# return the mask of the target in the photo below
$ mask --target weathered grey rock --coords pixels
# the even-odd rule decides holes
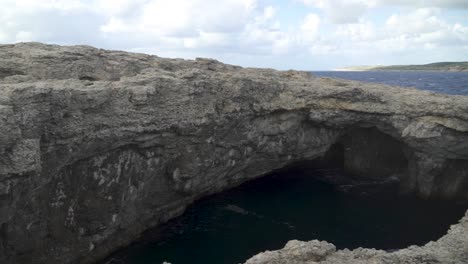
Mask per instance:
[[[289,241],[284,248],[279,250],[260,253],[247,260],[245,264],[309,264],[313,263],[328,264],[388,264],[392,263],[417,264],[424,263],[439,264],[451,264],[468,263],[468,211],[464,218],[462,218],[458,224],[452,226],[447,234],[435,242],[430,242],[422,247],[414,246],[392,252],[388,252],[381,250],[359,248],[351,251],[347,249],[336,251],[335,246],[329,243],[317,241],[302,242],[297,240]]]
[[[133,240],[142,232],[182,213],[185,207],[200,197],[226,189],[297,161],[323,157],[366,179],[383,180],[396,178],[400,180],[402,190],[416,192],[423,196],[468,199],[468,97],[439,95],[417,90],[314,77],[305,72],[242,68],[206,59],[189,60],[165,59],[154,56],[102,50],[84,46],[66,47],[31,43],[0,46],[0,263],[91,263]],[[324,256],[328,256],[329,246],[322,246]],[[457,239],[468,240],[464,230]]]

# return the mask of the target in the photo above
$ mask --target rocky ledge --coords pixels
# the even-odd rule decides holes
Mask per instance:
[[[64,47],[34,43],[0,45],[0,263],[92,263],[136,239],[142,232],[182,213],[186,207],[200,197],[221,191],[295,162],[319,159],[343,168],[358,179],[377,181],[398,180],[401,192],[414,192],[422,196],[437,199],[468,199],[468,97],[442,95],[411,89],[316,77],[305,72],[244,68],[224,64],[208,59],[189,60],[160,58],[155,56],[97,49],[85,46]],[[466,260],[468,233],[464,221],[456,230],[440,240],[423,249],[436,248],[431,252],[444,260],[446,245],[452,245],[458,253],[451,255],[458,264]],[[313,242],[302,244],[292,241],[285,250],[312,246],[321,249],[326,256],[343,256],[345,263],[361,263],[353,258],[357,251],[335,251],[330,244]],[[367,256],[384,254],[379,251],[361,250]]]

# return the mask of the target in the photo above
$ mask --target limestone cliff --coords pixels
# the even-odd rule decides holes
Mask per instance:
[[[350,172],[367,179],[385,180],[390,177],[400,179],[402,191],[413,191],[425,197],[468,199],[468,97],[439,95],[417,90],[316,77],[304,72],[243,68],[224,64],[208,59],[187,60],[159,58],[155,56],[97,49],[85,46],[65,47],[31,43],[0,46],[0,263],[91,263],[135,239],[141,232],[182,213],[186,206],[202,196],[229,188],[294,162],[325,157]]]

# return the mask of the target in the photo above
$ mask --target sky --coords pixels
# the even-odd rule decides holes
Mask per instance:
[[[468,61],[468,0],[254,0],[30,0],[0,0],[0,43],[5,44],[32,41],[65,45],[89,45],[101,48],[154,54],[163,57],[173,57],[191,59],[198,57],[214,58],[223,62],[249,67],[265,67],[278,69],[317,70],[329,70],[348,66],[365,65],[421,64],[442,61]]]

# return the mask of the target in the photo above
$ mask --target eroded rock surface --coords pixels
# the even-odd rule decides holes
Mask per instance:
[[[0,46],[0,263],[91,263],[133,240],[142,232],[182,213],[185,207],[200,197],[226,189],[297,161],[324,158],[363,178],[379,180],[398,179],[403,191],[413,191],[425,197],[468,199],[468,97],[440,95],[417,90],[315,77],[305,72],[242,68],[207,59],[188,60],[159,58],[155,56],[103,50],[85,46],[65,47],[32,43]],[[325,244],[321,248],[327,256],[331,246]],[[458,238],[467,241],[467,234],[465,229]]]

